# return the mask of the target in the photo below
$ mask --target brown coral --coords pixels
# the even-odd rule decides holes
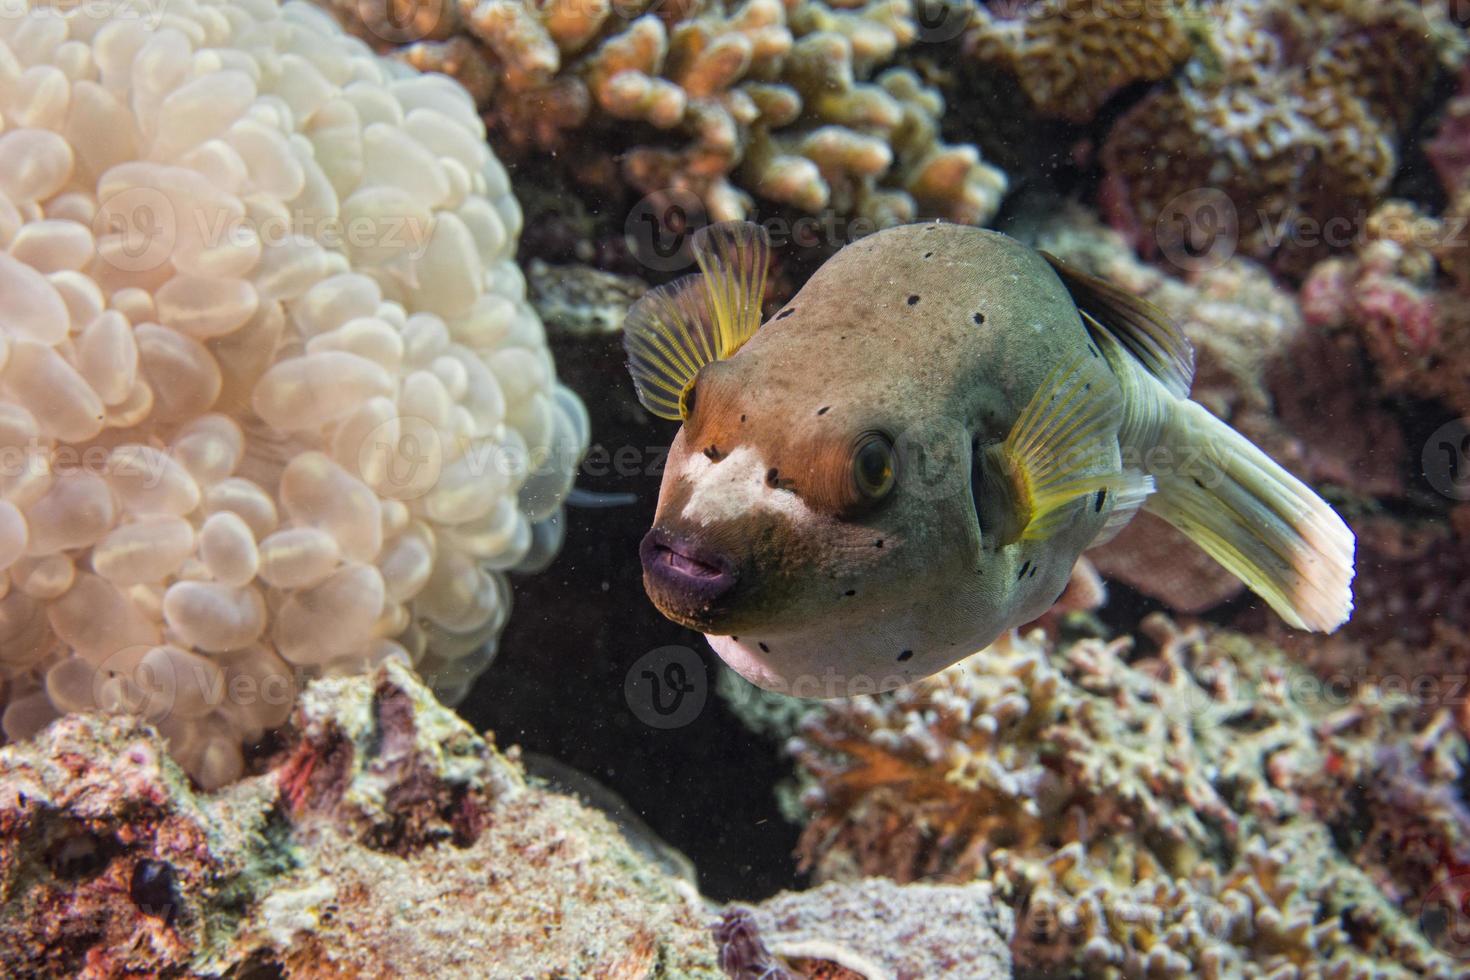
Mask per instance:
[[[1187,207],[1179,215],[1170,210],[1183,195],[1206,187],[1224,193],[1233,205],[1241,249],[1298,274],[1353,232],[1385,190],[1397,166],[1399,143],[1439,67],[1439,52],[1425,12],[1412,0],[1252,0],[1205,6],[1209,56],[1193,60],[1177,79],[1149,94],[1114,124],[1101,155],[1108,174],[1105,200],[1116,223],[1129,230],[1143,253],[1177,250],[1192,229],[1174,226],[1195,219]]]
[[[881,227],[927,215],[980,224],[992,217],[1006,188],[1004,174],[982,162],[974,147],[947,145],[938,134],[943,99],[908,69],[892,66],[896,54],[917,38],[910,0],[873,0],[864,6],[829,6],[820,0],[716,2],[665,7],[647,3],[535,4],[525,0],[464,0],[426,39],[402,49],[402,58],[419,67],[461,76],[480,101],[493,136],[510,154],[535,149],[565,156],[584,184],[620,180],[639,193],[686,192],[695,196],[713,220],[746,217],[758,198],[809,213],[827,209]],[[366,4],[335,3],[369,37],[378,14],[359,11]]]
[[[1194,0],[1093,0],[1026,0],[997,7],[977,6],[965,38],[966,52],[988,70],[997,68],[1015,76],[1034,108],[1043,115],[1079,123],[1086,122],[1118,91],[1137,82],[1154,82],[1168,78],[1193,53],[1189,20],[1195,15]]]

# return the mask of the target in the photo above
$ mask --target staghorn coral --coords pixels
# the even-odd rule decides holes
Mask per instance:
[[[1195,0],[1163,0],[1159,2],[1121,0],[1081,3],[1070,0],[1024,0],[992,6],[976,5],[964,39],[966,56],[975,59],[984,70],[1003,70],[1016,78],[1033,108],[1043,115],[1078,123],[1087,122],[1118,91],[1137,82],[1156,82],[1167,78],[1192,55],[1191,22],[1199,16]]]
[[[568,157],[582,184],[607,187],[622,182],[642,194],[691,195],[713,220],[745,217],[757,198],[806,212],[831,211],[881,227],[929,215],[982,224],[994,214],[1007,185],[1003,173],[983,163],[973,146],[945,144],[938,131],[944,100],[906,67],[886,67],[917,38],[909,0],[873,0],[859,7],[829,6],[819,0],[688,3],[665,7],[647,3],[532,3],[527,0],[468,0],[444,9],[431,35],[399,52],[411,65],[455,74],[476,94],[495,138],[513,153],[537,149]],[[364,35],[394,39],[375,25],[376,5],[333,0],[335,8]]]
[[[883,873],[899,881],[990,879],[1016,908],[1019,924],[1012,946],[1019,969],[1101,976],[1263,976],[1293,968],[1299,976],[1455,975],[1455,966],[1383,892],[1413,911],[1455,868],[1385,860],[1367,843],[1344,854],[1345,842],[1419,837],[1422,853],[1464,854],[1470,831],[1451,789],[1464,763],[1465,740],[1442,726],[1420,731],[1412,702],[1370,690],[1337,696],[1277,654],[1236,635],[1177,629],[1157,615],[1144,622],[1158,649],[1141,657],[1128,639],[1050,646],[1039,634],[999,644],[916,687],[818,706],[792,744],[812,815],[799,848],[804,864],[825,880]],[[1413,812],[1397,805],[1417,793]]]
[[[282,723],[291,707],[299,674],[359,672],[389,657],[411,662],[453,701],[491,658],[509,607],[504,570],[543,563],[559,543],[558,509],[588,430],[578,399],[557,384],[540,323],[524,300],[524,282],[512,259],[521,216],[468,97],[447,78],[422,76],[380,59],[310,6],[183,0],[150,19],[115,3],[35,7],[0,20],[0,99],[7,125],[0,142],[0,292],[4,314],[0,387],[0,683],[5,737],[27,738],[60,713],[97,707],[140,713],[160,727],[181,765],[207,787],[241,774],[241,744]],[[270,696],[232,697],[241,686]]]
[[[249,975],[389,977],[458,975],[644,977],[656,968],[671,976],[714,979],[721,976],[704,912],[690,888],[641,859],[599,813],[528,783],[516,762],[473,733],[403,666],[390,661],[373,675],[315,680],[303,693],[291,742],[270,770],[211,795],[195,793],[154,732],[136,719],[87,714],[61,720],[33,742],[0,750],[0,970],[8,976]]]
[[[1114,123],[1101,152],[1107,175],[1103,201],[1115,224],[1126,230],[1144,255],[1176,249],[1200,229],[1178,226],[1200,220],[1186,206],[1181,214],[1169,210],[1181,196],[1207,187],[1226,195],[1233,206],[1240,247],[1250,255],[1272,259],[1280,268],[1299,274],[1331,248],[1334,234],[1356,229],[1384,192],[1398,164],[1399,145],[1442,62],[1461,57],[1463,34],[1442,28],[1443,11],[1406,0],[1249,0],[1239,3],[1201,3],[1199,22],[1204,48],[1174,80],[1150,93]]]

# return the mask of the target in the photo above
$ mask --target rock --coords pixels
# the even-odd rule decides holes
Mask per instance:
[[[307,689],[294,717],[289,744],[265,771],[211,796],[194,790],[153,729],[132,718],[74,714],[55,723],[34,741],[0,749],[0,975],[14,976],[202,975],[264,967],[289,976],[512,976],[643,977],[657,966],[679,977],[720,977],[706,914],[693,890],[642,859],[600,813],[528,783],[513,750],[503,754],[438,702],[409,671],[392,661],[371,676],[319,680]]]

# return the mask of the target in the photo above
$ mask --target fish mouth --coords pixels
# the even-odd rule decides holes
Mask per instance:
[[[733,560],[721,553],[655,527],[645,535],[640,546],[640,556],[644,571],[645,589],[662,612],[679,622],[699,628],[707,625],[716,602],[732,590],[738,578]]]

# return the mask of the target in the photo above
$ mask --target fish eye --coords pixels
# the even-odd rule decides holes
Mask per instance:
[[[895,481],[895,461],[893,445],[890,439],[881,433],[870,433],[862,438],[853,454],[852,468],[854,481],[861,495],[869,501],[876,501],[885,497],[893,488]]]

